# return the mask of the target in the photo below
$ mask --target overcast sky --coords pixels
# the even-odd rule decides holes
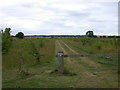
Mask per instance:
[[[72,34],[79,35],[85,35],[85,34],[88,30],[92,30],[93,31],[95,35],[118,35],[118,0],[106,0],[108,1],[102,0],[55,0],[0,0],[0,28],[5,29],[6,27],[10,27],[12,29],[11,31],[12,35],[14,35],[18,32],[24,32],[25,35],[36,35],[40,34],[49,35],[61,35],[59,34],[66,35],[74,35]],[[100,1],[102,2],[97,2]]]

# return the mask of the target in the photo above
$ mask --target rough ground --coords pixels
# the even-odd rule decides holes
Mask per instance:
[[[109,64],[107,65],[103,63],[98,63],[97,61],[90,58],[85,57],[69,58],[70,57],[64,58],[64,66],[67,71],[67,72],[74,73],[76,74],[73,76],[55,73],[52,73],[58,68],[58,64],[57,59],[55,56],[50,62],[43,63],[38,65],[32,65],[28,67],[24,66],[23,67],[24,72],[20,73],[18,70],[18,67],[13,69],[10,69],[3,71],[3,87],[6,88],[117,88],[118,86],[117,70],[115,68],[111,68],[111,67]],[[78,45],[79,48],[79,43],[77,44],[73,42],[72,40],[70,41],[63,38],[61,39],[55,39],[56,41],[56,45],[55,52],[57,53],[58,50],[62,50],[64,53],[65,54],[70,54],[68,55],[75,54],[84,54],[81,52],[79,52],[83,50],[76,49],[75,45],[76,46]],[[47,54],[48,49],[50,53],[50,48],[48,48],[47,51],[45,51]],[[47,48],[45,47],[46,48],[42,50],[44,50]],[[72,45],[73,43],[73,47]],[[100,60],[102,60],[101,58]],[[50,44],[51,46],[51,43]]]

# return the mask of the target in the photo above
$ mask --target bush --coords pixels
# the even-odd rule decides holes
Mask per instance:
[[[87,33],[86,31],[86,36],[91,37],[95,36],[94,35],[93,31],[88,31]]]
[[[11,29],[10,28],[6,28],[2,36],[2,51],[3,55],[5,53],[7,53],[12,41],[12,39],[10,35],[10,31]]]
[[[18,34],[16,34],[16,37],[20,39],[23,39],[24,38],[24,34],[22,32],[18,32]]]

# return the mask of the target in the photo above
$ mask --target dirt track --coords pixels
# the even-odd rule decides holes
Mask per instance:
[[[89,58],[85,57],[80,57],[82,60],[81,61],[88,64],[91,68],[91,66],[95,68],[101,67],[99,66],[101,65],[95,62],[90,60]],[[69,46],[63,41],[60,42],[65,45],[73,54],[81,54],[77,52]]]
[[[91,76],[96,76],[94,75],[90,72],[91,71],[85,70],[87,68],[83,65],[82,64],[83,63],[84,63],[91,67],[97,68],[100,67],[100,64],[96,63],[97,62],[92,61],[88,58],[86,57],[72,58],[67,57],[67,62],[71,65],[77,65],[74,67],[79,68],[83,68],[84,72],[83,70],[83,75],[86,74],[84,75]],[[64,41],[60,40],[59,39],[58,44],[59,46],[64,53],[65,54],[69,54],[69,51],[66,50],[66,48],[70,50],[70,52],[72,52],[74,54],[80,54],[77,52],[65,43]],[[80,62],[79,64],[77,60],[78,60],[82,63],[80,64]]]
[[[66,51],[60,43],[58,40],[58,44],[61,49],[64,53],[64,54],[68,54],[68,52],[66,52]],[[68,56],[67,60],[70,65],[71,63],[71,61],[69,57]]]
[[[67,45],[67,44],[62,41],[61,41],[63,44],[75,54],[80,54],[78,53]]]

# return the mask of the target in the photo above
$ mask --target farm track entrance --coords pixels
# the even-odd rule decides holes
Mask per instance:
[[[87,65],[90,66],[91,68],[91,66],[95,68],[101,67],[100,66],[100,64],[91,60],[87,57],[79,57],[79,56],[80,53],[77,52],[73,49],[66,43],[64,41],[60,40],[60,43],[64,46],[64,50],[63,53],[65,51],[66,53],[65,49],[65,48],[69,49],[69,50],[72,54],[71,55],[68,53],[66,54],[69,54],[67,57],[73,62],[76,62],[77,64],[76,59],[79,60],[80,60],[81,63],[89,64]],[[77,58],[69,58],[72,57],[76,57],[74,56],[78,56]],[[81,65],[84,67],[82,64]]]
[[[93,61],[89,58],[87,57],[91,57],[106,56],[117,56],[117,54],[108,54],[104,55],[100,54],[96,54],[90,55],[92,54],[88,55],[90,54],[81,54],[77,52],[72,48],[64,41],[62,40],[58,40],[59,45],[61,48],[61,50],[65,53],[63,54],[68,54],[70,55],[65,55],[63,56],[68,58],[66,58],[68,62],[72,65],[77,65],[74,67],[79,68],[83,68],[83,73],[89,73],[89,75],[93,76],[91,72],[93,72],[93,71],[89,71],[89,67],[91,70],[94,69],[95,72],[95,68],[97,71],[98,67],[100,70],[102,68],[103,70],[107,70],[104,68],[103,69],[103,64],[101,67],[101,64],[97,62]],[[72,57],[78,57],[76,58],[70,58]],[[69,54],[70,51],[72,54]]]
[[[92,72],[87,70],[86,67],[87,69],[86,65],[87,65],[94,68],[95,67],[96,68],[100,67],[100,64],[90,60],[86,57],[82,57],[74,58],[67,57],[66,59],[69,65],[74,65],[70,67],[76,68],[77,71],[79,71],[79,67],[80,68],[83,75],[86,74],[89,76],[94,76],[96,75],[92,75],[94,74]],[[77,52],[64,42],[65,41],[59,40],[58,43],[59,46],[64,53],[65,54],[69,54],[69,52],[73,53],[74,54],[80,54]],[[69,51],[65,50],[67,49],[71,50]],[[85,65],[82,64],[83,62],[84,64]]]

